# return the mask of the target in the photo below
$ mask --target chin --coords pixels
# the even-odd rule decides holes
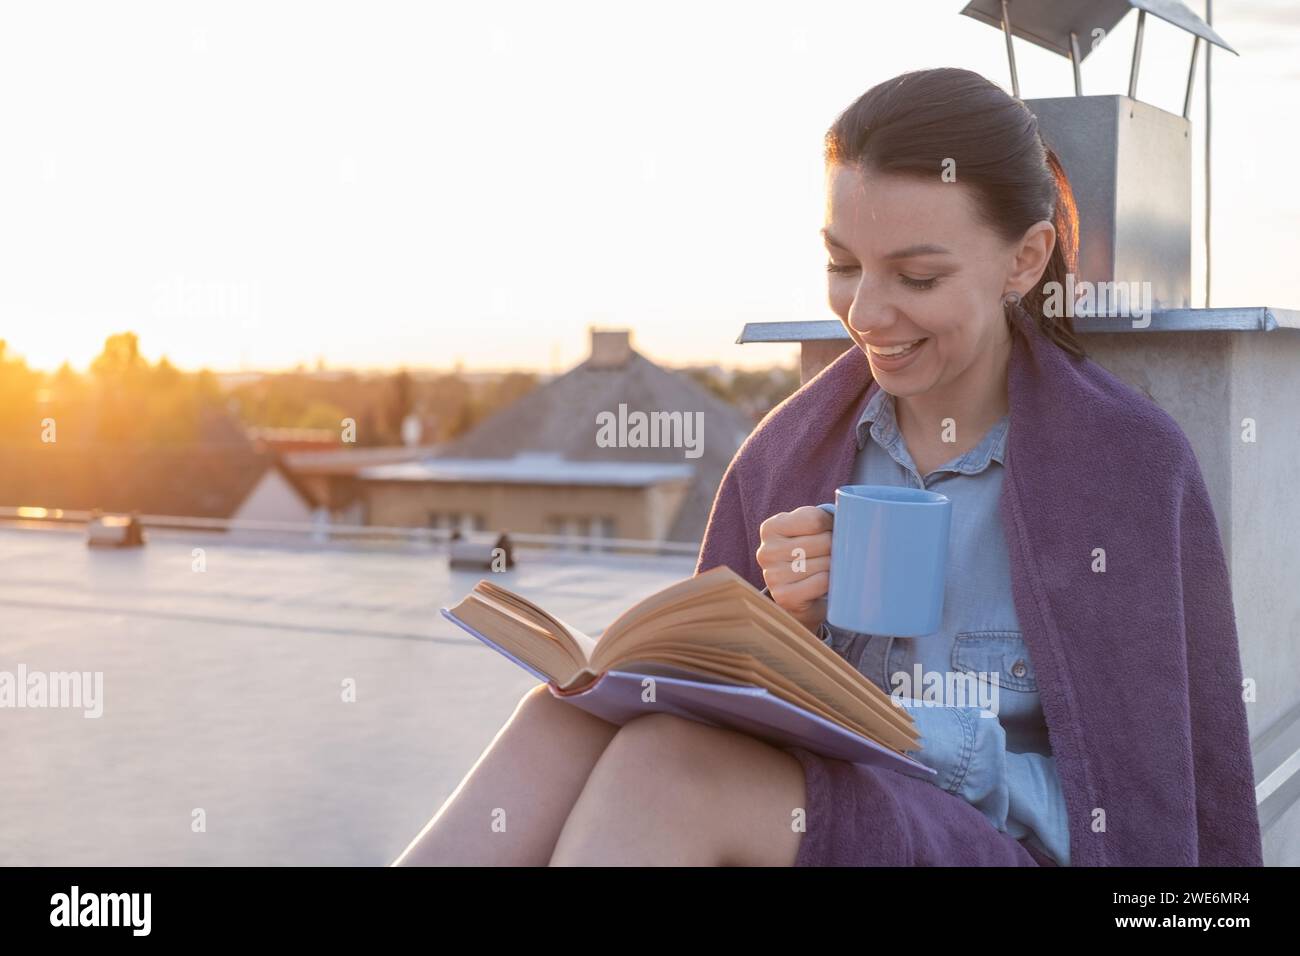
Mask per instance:
[[[922,385],[910,384],[900,384],[890,379],[887,372],[881,377],[877,378],[881,388],[898,398],[911,397],[922,394],[929,390],[929,382]]]
[[[884,390],[898,397],[909,397],[922,394],[930,390],[934,383],[930,376],[909,368],[898,371],[878,370],[872,365],[872,377],[878,382]]]

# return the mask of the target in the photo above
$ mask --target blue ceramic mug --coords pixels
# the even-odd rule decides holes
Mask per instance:
[[[920,636],[936,632],[941,626],[952,500],[936,492],[902,486],[846,485],[835,490],[835,503],[817,505],[834,516],[827,621],[838,628],[862,633],[898,636]]]

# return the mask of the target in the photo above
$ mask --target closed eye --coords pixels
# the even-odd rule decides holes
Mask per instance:
[[[938,277],[932,277],[924,279],[918,279],[899,273],[899,279],[906,287],[922,290],[933,288],[938,281]],[[857,265],[839,264],[829,261],[825,267],[830,274],[850,274],[858,270]]]
[[[925,279],[915,279],[906,275],[900,274],[899,279],[906,285],[912,288],[921,289],[930,289],[938,282],[938,277],[933,277]]]

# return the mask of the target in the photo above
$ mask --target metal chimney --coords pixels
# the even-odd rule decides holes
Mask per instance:
[[[1191,126],[1188,115],[1201,41],[1236,52],[1210,27],[1178,0],[973,0],[960,13],[999,28],[1005,35],[1014,96],[1021,97],[1011,37],[1018,37],[1071,60],[1076,96],[1023,100],[1037,118],[1044,141],[1055,150],[1073,186],[1078,207],[1080,244],[1075,279],[1102,288],[1149,289],[1151,309],[1191,308]],[[1146,16],[1148,12],[1194,35],[1183,116],[1174,115],[1136,98]],[[1132,8],[1139,13],[1127,95],[1084,96],[1079,66]]]

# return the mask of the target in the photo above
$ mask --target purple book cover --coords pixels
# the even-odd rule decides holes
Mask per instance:
[[[443,607],[442,615],[549,686],[551,694],[617,726],[648,712],[663,711],[707,724],[729,728],[783,747],[798,746],[826,757],[888,769],[927,780],[935,775],[935,770],[782,699],[757,686],[713,681],[696,674],[663,665],[648,666],[640,673],[609,670],[583,691],[563,693],[543,674],[517,658]],[[654,680],[655,701],[642,701],[643,681]]]

